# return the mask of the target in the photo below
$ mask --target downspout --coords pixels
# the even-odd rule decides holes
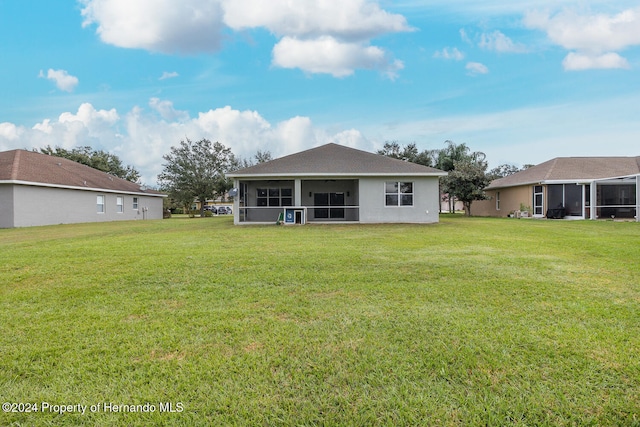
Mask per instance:
[[[597,192],[596,185],[597,185],[596,181],[592,181],[590,187],[590,219],[593,220],[597,219],[597,213],[596,215],[597,207]]]
[[[636,175],[636,212],[635,219],[636,217],[636,222],[640,222],[640,174]]]

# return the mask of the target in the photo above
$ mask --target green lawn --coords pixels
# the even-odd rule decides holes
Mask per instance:
[[[640,426],[640,223],[487,219],[443,216],[439,225],[369,225],[257,226],[233,227],[231,217],[71,225],[0,230],[0,401],[35,405],[9,407],[19,411],[38,409],[36,413],[0,412],[0,425],[30,426],[69,425],[259,425],[608,426]],[[85,413],[65,413],[56,405],[86,405]]]

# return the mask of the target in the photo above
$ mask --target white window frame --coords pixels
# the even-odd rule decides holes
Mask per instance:
[[[124,198],[121,196],[116,196],[116,212],[119,213],[123,213],[124,209]]]
[[[544,217],[545,213],[545,189],[542,184],[533,185],[533,195],[532,208],[533,210],[532,215],[535,217]],[[540,200],[540,204],[536,204],[536,196],[539,196]],[[536,187],[539,187],[540,191],[536,192]],[[537,212],[539,208],[539,213]]]
[[[105,214],[106,210],[106,197],[103,195],[97,195],[97,199],[96,200],[97,204],[96,209],[97,207],[97,213],[100,214]]]
[[[138,197],[133,197],[133,201],[132,204],[133,210],[138,210],[139,203],[138,199],[139,201]]]
[[[500,211],[500,191],[497,191],[496,194],[496,210],[499,211]]]
[[[386,181],[384,184],[384,199],[385,207],[413,207],[414,203],[415,191],[414,193],[415,182],[411,181]],[[397,196],[397,204],[392,204],[388,203],[388,196]],[[403,196],[411,196],[411,204],[402,204]],[[411,186],[411,192],[401,192],[403,185],[410,184]],[[396,184],[396,192],[389,192],[387,188],[389,184]]]

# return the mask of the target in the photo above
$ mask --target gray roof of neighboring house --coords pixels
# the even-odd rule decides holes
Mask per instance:
[[[281,176],[367,176],[384,175],[445,176],[446,172],[433,168],[343,146],[333,143],[321,146],[256,165],[227,174],[227,176],[234,178]]]
[[[145,189],[139,184],[128,181],[76,162],[63,158],[26,150],[13,150],[0,153],[0,183],[26,184],[33,185],[103,191],[156,196],[165,196],[161,193],[153,190]]]
[[[492,181],[486,189],[491,189],[558,181],[575,181],[586,182],[592,180],[630,176],[640,174],[640,156],[636,157],[558,157],[509,176]]]

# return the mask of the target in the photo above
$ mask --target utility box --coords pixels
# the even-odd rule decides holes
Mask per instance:
[[[284,209],[284,225],[304,225],[306,220],[306,207],[288,207]]]

